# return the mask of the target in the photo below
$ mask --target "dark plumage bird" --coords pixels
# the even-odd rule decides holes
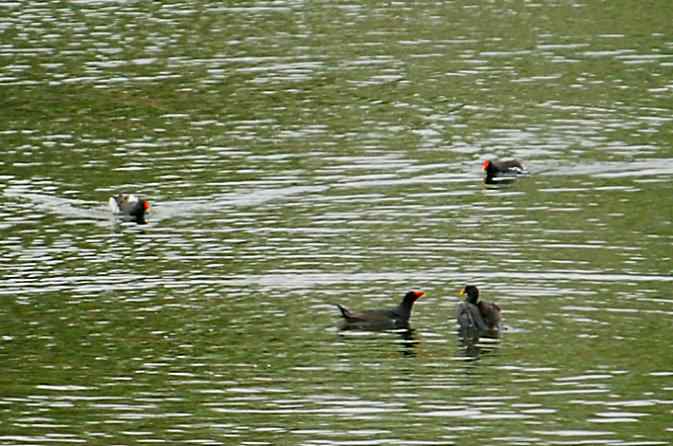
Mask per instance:
[[[114,214],[122,216],[122,218],[141,224],[147,223],[146,216],[151,208],[150,202],[145,199],[132,194],[120,193],[119,194],[110,198],[109,203],[110,208]]]
[[[412,290],[405,294],[400,304],[396,307],[391,309],[369,310],[358,312],[353,311],[339,304],[337,304],[343,318],[339,328],[342,330],[352,329],[377,330],[402,329],[409,328],[409,320],[411,316],[413,305],[417,299],[424,295],[425,292]]]
[[[482,336],[497,336],[500,330],[501,314],[501,309],[497,304],[485,302],[480,299],[478,287],[469,285],[460,291],[461,298],[466,295],[465,302],[461,302],[458,306],[456,311],[457,321],[460,327],[460,336],[472,338]]]
[[[522,174],[527,173],[523,164],[517,160],[508,160],[498,161],[484,160],[482,164],[482,169],[485,173],[485,183],[493,183],[494,178],[498,177],[507,176],[511,177]]]

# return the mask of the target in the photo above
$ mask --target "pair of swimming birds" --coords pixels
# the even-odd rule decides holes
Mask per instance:
[[[109,206],[112,212],[123,219],[141,224],[147,223],[147,215],[151,209],[150,202],[146,199],[133,194],[125,193],[119,193],[109,199]],[[492,183],[494,178],[504,176],[512,176],[527,172],[521,162],[517,160],[509,160],[497,161],[485,160],[482,164],[482,169],[485,174],[485,182]]]
[[[343,319],[340,324],[340,330],[356,329],[372,330],[408,329],[413,306],[417,299],[425,295],[424,291],[411,290],[406,293],[398,306],[390,309],[386,309],[358,311],[353,311],[337,303]],[[460,291],[460,296],[466,300],[460,303],[456,310],[456,319],[462,334],[472,333],[476,335],[495,335],[500,331],[501,315],[501,309],[497,304],[483,301],[480,297],[478,287],[469,284]]]

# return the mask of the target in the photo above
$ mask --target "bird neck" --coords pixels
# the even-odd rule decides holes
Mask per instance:
[[[411,298],[404,298],[402,302],[400,303],[399,307],[399,311],[401,315],[405,318],[410,317],[415,299]]]

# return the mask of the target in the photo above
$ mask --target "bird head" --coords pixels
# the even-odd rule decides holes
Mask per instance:
[[[470,285],[466,285],[460,292],[460,296],[465,299],[469,303],[471,303],[476,305],[479,301],[479,291],[477,287]]]
[[[425,292],[417,290],[411,290],[406,293],[404,297],[404,301],[407,301],[411,303],[415,302],[416,300],[426,294],[425,293]]]

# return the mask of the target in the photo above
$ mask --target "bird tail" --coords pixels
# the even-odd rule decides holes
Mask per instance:
[[[351,311],[347,308],[339,304],[336,304],[336,305],[340,311],[343,318],[344,317],[346,319],[351,319],[353,316]]]
[[[110,197],[109,202],[109,206],[112,212],[114,213],[118,213],[121,211],[120,210],[119,206],[115,197]]]
[[[523,163],[519,162],[514,166],[511,169],[515,174],[520,175],[525,175],[529,174],[529,172],[527,168]]]

